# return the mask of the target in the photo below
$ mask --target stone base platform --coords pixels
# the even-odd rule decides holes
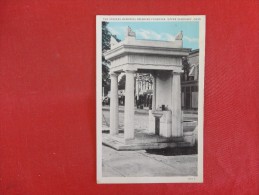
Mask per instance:
[[[193,146],[191,143],[184,141],[184,137],[171,138],[167,138],[160,136],[143,132],[135,132],[135,139],[131,140],[124,140],[123,136],[125,135],[122,133],[117,134],[119,135],[114,136],[104,133],[102,135],[102,144],[108,146],[117,150],[136,150],[157,149],[167,148],[182,147],[189,147]]]

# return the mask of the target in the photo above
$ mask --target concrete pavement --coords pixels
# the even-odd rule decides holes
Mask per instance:
[[[159,176],[163,177],[170,176],[197,176],[197,151],[195,148],[183,149],[185,150],[179,149],[153,150],[145,151],[147,150],[133,151],[117,151],[113,149],[106,146],[102,146],[102,158],[103,177],[142,177]]]
[[[155,150],[122,151],[118,151],[111,148],[103,145],[102,148],[102,169],[104,177],[133,177],[158,176],[162,177],[171,176],[197,176],[197,152],[196,148],[192,147],[188,148],[174,148]],[[135,129],[137,130],[146,131],[148,128],[148,110],[144,110],[136,109],[135,112],[136,115],[135,120]],[[109,107],[103,107],[103,113],[102,111],[103,119],[103,131],[105,126],[109,127]],[[123,129],[124,117],[124,107],[120,106],[119,123],[120,128]],[[186,114],[184,118],[188,120],[196,118],[197,121],[197,115],[193,114]]]

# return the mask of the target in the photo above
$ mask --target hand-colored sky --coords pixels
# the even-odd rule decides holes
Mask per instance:
[[[181,31],[183,31],[183,46],[186,48],[198,49],[199,47],[199,23],[197,22],[109,22],[108,27],[108,28],[112,34],[116,35],[119,39],[124,40],[125,35],[127,27],[130,26],[133,31],[136,32],[136,39],[140,39],[161,40],[170,41],[174,40],[175,36]]]

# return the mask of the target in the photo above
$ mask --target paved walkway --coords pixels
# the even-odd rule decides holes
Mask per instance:
[[[134,177],[157,176],[197,176],[197,152],[195,148],[175,148],[155,150],[122,151],[118,151],[111,148],[103,145],[102,148],[102,158],[103,177]],[[148,129],[148,110],[144,110],[136,109],[135,114],[134,126],[136,130],[140,130],[144,131]],[[103,107],[103,128],[105,125],[109,125],[109,107]],[[119,117],[119,125],[123,130],[124,112],[124,107],[120,106],[119,108],[120,112]],[[197,119],[197,114],[185,114],[184,116],[185,120],[192,119]]]
[[[102,146],[102,150],[103,160],[102,162],[103,174],[104,177],[133,177],[158,176],[162,177],[171,176],[197,176],[197,152],[195,148],[184,149],[180,149],[152,150],[147,151],[143,150],[137,151],[117,151],[113,149],[106,146]]]

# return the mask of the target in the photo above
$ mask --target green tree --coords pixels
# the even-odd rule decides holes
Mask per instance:
[[[108,22],[102,22],[102,86],[106,88],[109,83],[109,63],[105,58],[103,54],[108,50],[110,49],[110,40],[111,34],[107,28]]]
[[[110,49],[110,42],[111,36],[112,36],[119,42],[120,40],[115,36],[117,35],[112,35],[111,33],[107,28],[108,22],[102,22],[102,85],[104,88],[104,95],[105,93],[106,95],[110,88],[110,78],[109,74],[110,64],[105,58],[103,54],[108,50]]]

